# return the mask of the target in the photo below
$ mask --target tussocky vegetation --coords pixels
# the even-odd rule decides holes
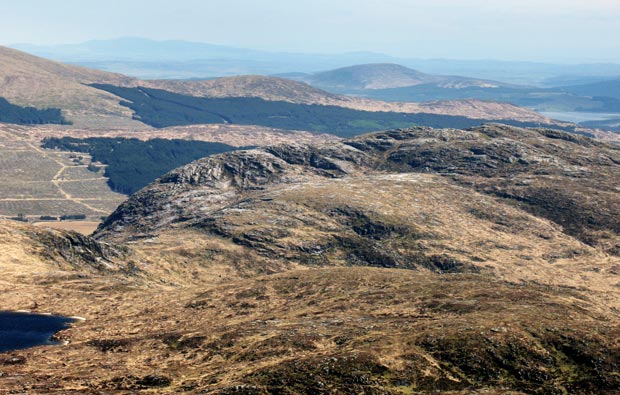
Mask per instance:
[[[0,308],[33,308],[68,316],[78,306],[86,321],[57,335],[67,347],[21,350],[1,359],[0,387],[12,392],[51,394],[61,392],[232,394],[427,394],[441,392],[452,394],[616,394],[620,381],[617,373],[619,344],[620,206],[616,180],[620,165],[619,146],[551,129],[487,125],[466,130],[419,128],[385,131],[325,144],[285,144],[213,155],[173,170],[127,199],[90,237],[32,227],[21,223],[0,221],[0,243],[3,272]]]

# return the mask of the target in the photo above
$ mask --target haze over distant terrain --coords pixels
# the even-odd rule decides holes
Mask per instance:
[[[525,61],[479,60],[457,60],[454,53],[445,58],[425,59],[418,56],[412,57],[391,56],[381,52],[359,51],[353,52],[349,49],[339,53],[312,53],[303,47],[290,52],[272,51],[245,48],[241,45],[235,46],[216,45],[211,43],[180,40],[155,40],[137,37],[121,37],[113,39],[84,41],[80,43],[39,45],[31,44],[10,44],[13,48],[46,58],[147,79],[189,78],[209,78],[248,74],[272,75],[297,72],[312,73],[360,64],[377,63],[394,63],[413,68],[425,73],[447,75],[461,75],[473,78],[498,80],[508,83],[545,86],[558,86],[593,82],[620,76],[620,64],[608,63],[589,63],[584,60],[571,64],[549,63]]]
[[[40,56],[142,78],[207,78],[247,74],[265,75],[296,72],[316,72],[365,63],[395,63],[431,74],[456,75],[513,83],[546,86],[574,85],[620,76],[620,44],[609,37],[620,37],[620,3],[607,0],[580,1],[576,0],[558,1],[505,0],[501,2],[444,0],[332,1],[301,0],[289,3],[273,0],[257,2],[246,0],[179,1],[171,8],[169,2],[158,0],[89,2],[87,8],[78,0],[25,0],[3,5],[3,23],[0,27],[0,43]]]
[[[176,39],[215,43],[228,46],[257,48],[272,51],[319,53],[339,53],[353,51],[375,51],[398,57],[420,58],[493,59],[567,63],[620,62],[620,43],[601,37],[620,37],[620,28],[617,23],[620,13],[620,3],[607,0],[594,0],[586,2],[575,0],[505,0],[500,2],[444,0],[331,1],[321,0],[299,0],[294,2],[235,0],[186,0],[173,5],[164,0],[104,1],[89,1],[87,7],[79,0],[25,0],[3,5],[3,22],[0,28],[0,44],[26,43],[43,44],[67,43],[122,36],[141,36],[159,40]]]

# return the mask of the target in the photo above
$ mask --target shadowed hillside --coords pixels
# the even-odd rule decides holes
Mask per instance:
[[[369,111],[355,110],[338,106],[295,103],[284,101],[265,100],[257,97],[198,97],[178,94],[163,90],[141,87],[127,88],[110,85],[94,84],[92,86],[114,94],[124,99],[119,103],[135,111],[134,118],[157,128],[197,124],[230,124],[257,125],[288,130],[305,130],[322,133],[328,133],[341,137],[349,137],[374,130],[421,125],[440,128],[463,128],[475,126],[485,122],[500,121],[496,119],[478,119],[467,117],[432,113],[420,113]],[[502,121],[517,126],[539,126],[547,124],[547,121],[537,122],[510,120]],[[575,132],[575,125],[566,124],[556,127]]]
[[[395,103],[330,93],[307,84],[282,78],[259,76],[236,76],[201,81],[159,80],[142,81],[141,85],[145,87],[165,90],[170,92],[199,97],[223,98],[236,97],[251,97],[274,101],[282,101],[300,104],[315,104],[341,107],[364,111],[401,112],[406,113],[426,113],[440,115],[462,116],[477,119],[510,119],[525,122],[549,122],[545,118],[533,111],[506,103],[498,103],[476,100],[455,100],[408,103],[403,102]]]

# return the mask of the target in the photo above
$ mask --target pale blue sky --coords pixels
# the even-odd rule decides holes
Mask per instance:
[[[41,44],[74,43],[88,40],[135,36],[156,39],[179,39],[275,51],[332,53],[365,50],[379,52],[401,57],[429,58],[436,57],[466,59],[492,58],[496,59],[567,62],[620,61],[620,0],[331,0],[108,0],[0,0],[2,19],[0,26],[0,44],[30,43]]]

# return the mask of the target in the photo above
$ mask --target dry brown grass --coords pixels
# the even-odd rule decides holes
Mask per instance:
[[[61,108],[65,116],[77,126],[82,127],[91,127],[99,125],[112,126],[137,126],[141,124],[131,120],[131,111],[119,105],[119,98],[108,93],[84,85],[96,82],[104,83],[121,84],[131,83],[132,79],[118,74],[109,73],[75,66],[70,66],[29,55],[25,53],[4,47],[0,48],[0,95],[13,103],[25,106],[34,106],[40,108]]]
[[[572,393],[583,384],[565,370],[580,367],[579,356],[570,353],[585,352],[578,344],[558,351],[553,345],[568,341],[587,341],[591,357],[607,354],[600,363],[601,373],[609,371],[617,345],[613,342],[615,318],[582,291],[555,287],[511,284],[478,275],[432,275],[405,270],[368,268],[321,268],[239,280],[229,279],[220,285],[172,287],[96,275],[76,276],[68,272],[34,274],[29,286],[20,281],[11,287],[0,284],[4,296],[0,308],[31,308],[36,301],[39,311],[82,315],[88,320],[59,335],[70,344],[58,347],[40,347],[9,354],[24,360],[22,365],[3,365],[0,392],[63,393],[231,393],[233,387],[243,385],[261,394],[283,391],[302,394],[327,388],[332,393],[431,393],[437,388],[465,394],[478,387],[488,394],[507,393],[508,386],[529,393],[536,388],[573,388]],[[137,384],[150,374],[170,379],[172,384],[159,389]],[[582,374],[605,393],[602,376],[584,365]],[[556,378],[554,382],[537,382],[537,373]],[[513,360],[500,368],[495,358],[500,355]],[[478,363],[460,357],[459,352],[476,356]],[[518,369],[527,369],[529,376],[523,376]]]
[[[93,233],[97,228],[100,222],[88,221],[46,221],[44,222],[33,222],[33,225],[38,227],[45,228],[53,229],[74,231],[85,235],[89,235]]]

